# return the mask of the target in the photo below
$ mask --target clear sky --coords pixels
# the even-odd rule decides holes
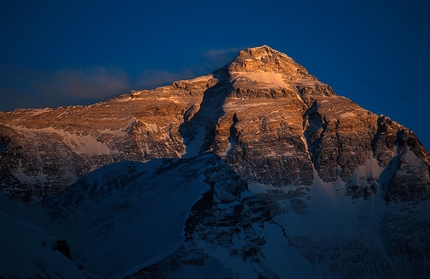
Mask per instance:
[[[135,89],[145,89],[169,83],[174,80],[207,74],[229,62],[241,49],[265,44],[290,56],[320,80],[332,86],[338,95],[346,96],[366,109],[385,115],[413,130],[430,150],[430,132],[428,127],[430,120],[430,1],[421,0],[385,1],[372,0],[352,1],[329,0],[321,1],[256,1],[252,0],[186,1],[102,1],[98,0],[50,1],[16,1],[0,1],[0,110],[5,111],[26,107],[40,108],[93,103]]]

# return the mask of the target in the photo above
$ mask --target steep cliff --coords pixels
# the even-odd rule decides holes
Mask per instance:
[[[221,157],[246,181],[281,187],[291,185],[311,185],[316,173],[324,182],[333,182],[339,179],[347,183],[348,193],[356,197],[366,197],[378,191],[385,191],[387,201],[417,199],[429,194],[429,154],[411,131],[385,116],[378,116],[358,106],[348,99],[335,94],[330,87],[322,83],[286,55],[264,46],[241,51],[234,61],[209,75],[175,82],[171,85],[150,90],[134,91],[104,102],[88,106],[61,107],[56,109],[22,110],[0,114],[0,130],[2,149],[0,156],[1,191],[25,200],[40,199],[64,189],[85,174],[105,165],[126,160],[146,162],[154,158],[177,158],[194,156],[201,152],[212,152]],[[370,164],[364,172],[355,170]]]

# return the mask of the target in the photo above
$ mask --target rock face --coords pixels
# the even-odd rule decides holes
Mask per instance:
[[[338,95],[286,55],[266,46],[242,50],[234,61],[208,75],[151,90],[133,91],[110,100],[89,106],[76,106],[37,110],[24,109],[0,114],[0,188],[7,195],[26,201],[40,200],[55,222],[70,229],[68,234],[57,237],[67,240],[76,262],[95,274],[131,278],[254,278],[420,278],[430,277],[430,251],[428,211],[430,207],[430,155],[411,131],[383,115],[379,116]],[[112,260],[112,254],[128,256]]]
[[[0,156],[2,191],[25,200],[44,198],[67,187],[84,175],[104,165],[125,160],[146,162],[154,158],[180,158],[207,151],[217,154],[248,182],[256,182],[280,187],[290,185],[311,185],[314,179],[315,171],[323,181],[332,182],[339,178],[347,182],[348,192],[356,197],[367,197],[382,188],[386,193],[387,200],[403,200],[418,199],[429,192],[429,154],[411,131],[383,116],[378,116],[361,108],[348,99],[336,95],[330,87],[320,82],[289,57],[268,47],[264,46],[241,51],[233,62],[207,76],[175,82],[171,85],[152,90],[134,91],[108,101],[88,106],[61,107],[57,109],[21,110],[0,114],[0,136],[2,149]],[[373,173],[358,177],[352,177],[357,168],[364,165],[373,158],[378,162]],[[379,176],[389,165],[391,170],[382,181],[378,181]],[[405,183],[412,180],[416,183]]]

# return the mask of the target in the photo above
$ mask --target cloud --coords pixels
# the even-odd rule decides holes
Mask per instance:
[[[246,49],[244,48],[226,48],[224,49],[211,49],[202,53],[198,63],[187,68],[182,69],[177,72],[173,72],[168,70],[146,70],[141,73],[133,84],[133,87],[138,89],[147,88],[153,88],[159,86],[170,84],[174,81],[192,78],[199,76],[208,74],[232,61],[238,54],[240,50]]]
[[[48,74],[44,73],[38,74],[37,79],[32,79],[30,87],[35,91],[44,94],[68,98],[79,99],[83,99],[102,98],[110,96],[113,94],[123,92],[129,88],[129,78],[126,72],[120,69],[107,69],[103,67],[84,69],[60,69]]]
[[[84,105],[107,100],[112,97],[133,90],[149,89],[170,84],[175,80],[187,79],[208,74],[232,61],[243,48],[227,48],[225,49],[211,49],[200,54],[198,63],[175,71],[163,69],[155,70],[146,70],[135,76],[131,76],[124,70],[117,68],[96,67],[80,69],[64,68],[51,71],[41,71],[17,65],[10,66],[0,65],[0,111],[10,111],[17,108],[34,108],[55,107],[67,105]]]
[[[219,67],[223,66],[229,62],[230,62],[238,55],[239,51],[244,49],[246,48],[228,48],[224,49],[211,49],[206,52],[205,53],[205,57],[210,61],[213,63],[217,63]]]
[[[171,71],[163,70],[145,70],[137,77],[133,83],[133,87],[136,89],[148,89],[170,84],[174,81],[183,79],[187,79],[195,77],[192,70],[188,69],[183,69],[176,73]]]
[[[50,72],[44,72],[17,66],[6,68],[0,66],[0,97],[1,101],[0,110],[8,111],[15,108],[30,107],[38,108],[47,106],[52,107],[57,107],[62,105],[83,104],[107,99],[113,96],[126,92],[130,89],[130,79],[125,71],[115,68],[107,69],[103,67],[90,68],[86,69],[69,69],[71,68],[60,69]]]
[[[135,77],[130,77],[123,69],[98,67],[83,69],[73,69],[69,68],[59,69],[49,72],[38,71],[20,66],[6,67],[0,65],[0,111],[10,111],[17,108],[33,108],[56,107],[67,105],[84,105],[107,100],[112,97],[129,91],[133,89],[137,90],[154,88],[160,86],[169,84],[177,80],[193,78],[197,75],[190,69],[182,69],[177,72],[165,70],[146,70],[142,72]]]

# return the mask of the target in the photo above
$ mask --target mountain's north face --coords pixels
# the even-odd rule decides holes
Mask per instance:
[[[175,158],[188,157],[207,151],[217,154],[247,181],[279,186],[312,184],[315,171],[324,182],[334,182],[339,178],[347,182],[359,167],[374,159],[381,172],[388,166],[394,166],[391,174],[385,181],[386,199],[406,200],[420,198],[428,193],[429,181],[428,177],[429,154],[411,131],[383,116],[378,116],[358,106],[348,99],[336,95],[329,86],[320,82],[289,57],[264,45],[242,51],[232,63],[207,76],[175,82],[171,85],[152,90],[134,91],[108,101],[88,106],[72,106],[55,109],[26,109],[0,114],[1,166],[2,190],[8,194],[26,199],[41,199],[65,188],[84,175],[104,165],[126,160],[146,162],[154,158]],[[379,189],[381,183],[377,181],[380,173],[374,173],[372,177],[364,177],[364,183],[349,182],[346,186],[351,194],[367,196]],[[410,164],[406,157],[417,157],[416,164]],[[415,181],[402,186],[398,180]]]
[[[153,278],[430,278],[430,155],[412,131],[382,115],[377,115],[338,95],[286,55],[267,46],[245,49],[229,64],[206,76],[181,81],[151,90],[133,91],[107,101],[87,106],[71,106],[54,109],[22,109],[0,114],[0,189],[8,196],[25,201],[41,201],[53,220],[71,229],[61,235],[69,241],[75,261],[94,274],[110,277]],[[116,239],[126,229],[127,240]]]

